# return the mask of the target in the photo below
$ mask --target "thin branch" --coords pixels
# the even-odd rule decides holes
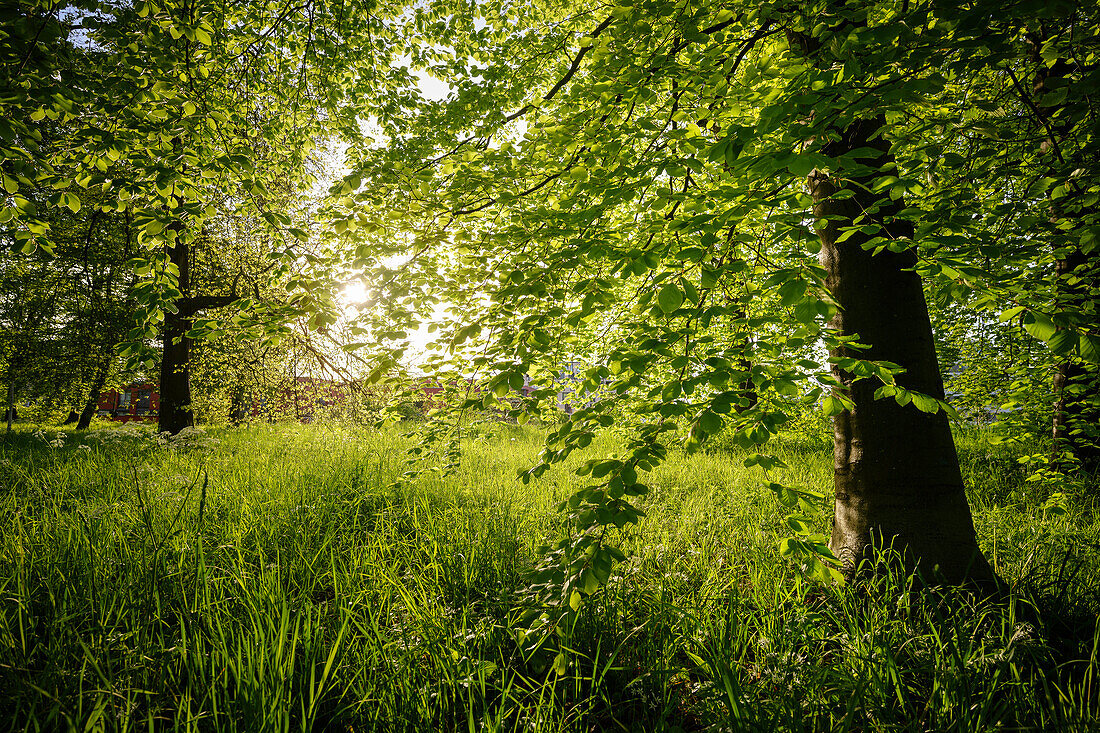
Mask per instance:
[[[1064,164],[1065,160],[1063,157],[1054,132],[1050,126],[1047,120],[1038,109],[1031,98],[1023,88],[1014,72],[1011,68],[1006,66],[1005,68],[1021,98],[1029,108],[1040,123],[1046,130],[1052,145],[1060,162]]]

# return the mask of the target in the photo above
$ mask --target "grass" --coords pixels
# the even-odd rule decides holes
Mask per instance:
[[[993,605],[954,591],[915,592],[904,578],[884,576],[873,586],[832,590],[808,583],[776,553],[784,512],[762,483],[763,475],[726,450],[672,458],[650,476],[643,523],[623,533],[619,543],[629,554],[607,588],[587,603],[569,640],[571,665],[564,675],[553,670],[556,640],[544,652],[524,653],[516,621],[526,574],[543,543],[566,530],[552,508],[578,485],[569,463],[524,486],[513,479],[542,446],[537,431],[505,426],[477,428],[464,443],[462,463],[454,474],[424,473],[413,485],[394,490],[410,440],[400,434],[329,426],[262,426],[213,430],[162,446],[147,436],[108,428],[83,438],[70,433],[18,431],[2,443],[0,510],[0,730],[420,731],[1093,730],[1100,724],[1097,612],[1100,607],[1100,523],[1082,500],[1056,515],[1024,481],[1010,448],[987,446],[979,433],[959,436],[982,548],[1011,588],[1010,598]],[[822,436],[788,436],[775,449],[791,467],[781,479],[827,490],[833,457]],[[595,449],[614,450],[613,435]]]

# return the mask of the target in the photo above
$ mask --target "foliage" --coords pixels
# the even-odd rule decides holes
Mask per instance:
[[[63,417],[71,410],[80,411],[94,383],[116,382],[121,375],[116,346],[131,326],[135,301],[130,290],[134,277],[126,262],[133,253],[130,218],[94,208],[81,214],[64,209],[49,212],[54,244],[50,254],[44,252],[34,256],[8,252],[0,253],[4,297],[0,312],[6,381],[14,383],[17,402],[34,401],[43,418]],[[29,195],[44,195],[41,189],[33,189]]]
[[[646,474],[662,461],[672,440],[692,450],[732,427],[738,446],[764,446],[789,418],[818,403],[829,416],[854,408],[839,376],[873,381],[877,397],[930,413],[951,408],[897,383],[898,365],[846,357],[827,362],[818,343],[834,351],[844,340],[827,325],[838,310],[826,286],[805,178],[815,172],[867,184],[876,199],[899,209],[888,223],[872,210],[841,232],[838,242],[858,235],[868,250],[914,251],[918,270],[944,308],[993,327],[991,318],[1014,321],[1046,345],[1033,367],[1014,380],[1021,388],[1042,382],[1058,359],[1096,360],[1094,299],[1066,295],[1094,287],[1095,257],[1051,287],[1047,276],[1075,248],[1092,253],[1096,180],[1095,102],[1084,92],[1095,73],[1095,17],[1072,6],[924,3],[636,3],[481,7],[472,15],[438,1],[407,16],[412,65],[450,85],[444,99],[421,98],[410,120],[380,122],[385,141],[365,140],[349,151],[353,171],[335,189],[329,210],[355,269],[382,265],[371,278],[375,342],[400,356],[403,334],[441,301],[452,305],[431,371],[476,372],[500,398],[527,379],[535,386],[533,415],[555,394],[555,375],[565,363],[584,363],[580,390],[594,397],[553,434],[526,481],[587,446],[611,423],[634,432],[621,453],[591,458],[581,470],[592,479],[563,505],[575,531],[550,549],[535,607],[557,606],[543,631],[567,638],[581,601],[597,590],[623,552],[605,542],[610,529],[639,521]],[[874,126],[871,147],[828,155],[829,143],[858,121]],[[824,577],[832,559],[816,534],[808,530],[785,547],[804,550]],[[1033,389],[1023,419],[1053,406]],[[1047,91],[1021,90],[1019,78],[1048,78]],[[975,400],[987,405],[995,390],[983,387]],[[795,498],[792,487],[778,486],[776,495]],[[793,515],[791,528],[806,529],[807,522]],[[389,263],[400,253],[401,275]],[[499,406],[491,394],[479,406]]]
[[[57,206],[78,212],[92,205],[129,214],[136,228],[134,271],[139,278],[137,328],[130,332],[124,354],[149,365],[148,343],[156,338],[165,313],[175,313],[180,296],[178,263],[172,262],[171,252],[202,237],[215,203],[225,202],[251,219],[276,267],[269,274],[279,279],[301,269],[302,262],[317,256],[286,202],[288,194],[300,197],[312,182],[307,169],[316,136],[358,129],[358,105],[376,99],[377,78],[392,78],[391,91],[410,76],[390,63],[398,52],[386,27],[386,15],[371,3],[315,1],[285,10],[269,3],[167,2],[20,2],[4,7],[2,45],[3,95],[4,199],[0,215],[5,241],[24,254],[53,251],[56,244],[49,213]],[[252,315],[268,338],[277,339],[283,319],[324,307],[321,295],[299,290],[292,302],[278,302],[265,309],[243,299],[237,310]],[[400,97],[382,95],[375,113],[394,116],[401,108]],[[43,187],[54,191],[46,201],[35,201],[28,191]],[[41,124],[50,124],[56,145],[44,146]]]

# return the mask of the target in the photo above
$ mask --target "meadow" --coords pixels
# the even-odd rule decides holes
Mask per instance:
[[[563,672],[552,663],[565,641],[551,637],[537,650],[521,643],[525,583],[542,545],[569,530],[553,507],[579,485],[577,456],[526,486],[514,479],[542,447],[538,428],[503,425],[473,425],[463,442],[461,463],[452,473],[426,472],[397,488],[407,452],[419,439],[401,432],[321,424],[207,429],[164,441],[145,431],[103,426],[87,433],[20,427],[0,444],[0,730],[444,731],[864,731],[1095,730],[1100,724],[1100,527],[1094,507],[1080,492],[1049,502],[1050,487],[1027,482],[1022,449],[991,444],[979,429],[956,433],[981,545],[1009,589],[1005,598],[984,601],[959,590],[926,591],[889,572],[856,587],[828,587],[809,581],[777,552],[785,510],[734,448],[677,454],[649,475],[644,520],[617,539],[630,558],[617,567],[608,586],[587,601],[567,641],[569,665]],[[832,450],[823,430],[781,436],[773,449],[789,466],[778,478],[828,492],[831,486]],[[593,450],[614,452],[617,438],[609,433]]]

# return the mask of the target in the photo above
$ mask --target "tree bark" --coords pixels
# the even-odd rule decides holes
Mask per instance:
[[[86,430],[90,425],[91,419],[95,414],[99,397],[106,381],[110,365],[110,359],[104,359],[101,363],[90,390],[88,398],[79,417],[76,427],[77,430]]]
[[[843,561],[846,574],[853,576],[862,561],[875,559],[875,548],[890,545],[901,552],[907,567],[920,573],[926,581],[995,583],[995,575],[978,546],[947,415],[923,413],[912,404],[901,406],[891,399],[874,400],[878,380],[854,380],[853,375],[834,366],[834,374],[846,387],[855,407],[834,417],[835,509],[830,547]],[[841,308],[830,324],[839,336],[859,336],[859,342],[870,346],[864,350],[844,346],[834,350],[832,356],[891,361],[906,369],[897,382],[905,388],[943,399],[944,394],[926,302],[919,276],[911,269],[917,261],[914,251],[872,253],[861,246],[871,237],[858,233],[838,243],[843,227],[850,227],[860,216],[882,224],[892,238],[912,238],[912,226],[893,220],[904,204],[869,191],[873,174],[852,180],[852,198],[831,198],[844,184],[816,170],[809,178],[828,289]],[[861,147],[881,150],[880,159],[866,163],[873,170],[891,161],[887,143],[873,137],[886,121],[881,118],[856,121],[840,133],[840,140],[826,144],[823,152],[833,158]]]
[[[177,313],[165,313],[162,335],[162,356],[159,387],[160,395],[160,405],[158,417],[158,431],[174,434],[187,427],[194,426],[194,417],[191,405],[190,372],[190,351],[191,339],[185,335],[191,329],[193,316],[205,309],[227,306],[236,300],[236,295],[188,295],[191,287],[189,266],[190,262],[189,245],[179,237],[175,246],[169,249],[170,260],[179,269],[178,289],[182,295],[175,303]]]
[[[177,312],[165,314],[162,336],[162,355],[159,384],[160,400],[158,419],[158,431],[174,434],[195,424],[191,405],[190,380],[189,368],[190,341],[185,334],[190,328],[187,295],[189,288],[189,245],[180,237],[169,251],[170,260],[179,270],[177,289],[183,296],[176,302]]]

